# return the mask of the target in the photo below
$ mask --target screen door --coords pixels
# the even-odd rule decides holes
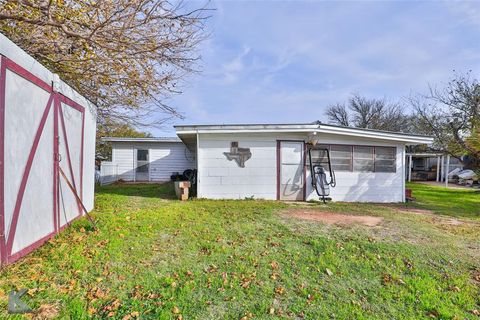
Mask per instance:
[[[304,200],[304,141],[280,141],[280,153],[279,151],[280,158],[279,160],[280,168],[279,172],[280,176],[279,182],[280,200]]]
[[[137,156],[136,177],[135,181],[149,181],[149,150],[142,149],[138,149],[137,152]]]

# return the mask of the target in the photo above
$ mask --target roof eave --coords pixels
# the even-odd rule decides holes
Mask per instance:
[[[218,126],[218,129],[204,126],[205,127],[182,127],[180,126],[176,127],[178,136],[197,134],[211,134],[252,133],[318,133],[342,135],[374,139],[379,139],[400,142],[404,143],[408,145],[427,144],[433,143],[433,137],[413,135],[389,133],[380,131],[370,131],[339,127],[323,126],[325,127],[314,125],[316,126],[305,126],[287,127],[281,128],[277,127],[260,129],[251,127],[247,128],[229,129],[225,126]]]
[[[111,137],[103,137],[99,139],[103,142],[157,142],[174,143],[178,143],[182,141],[178,138],[174,137],[170,138],[131,138]]]

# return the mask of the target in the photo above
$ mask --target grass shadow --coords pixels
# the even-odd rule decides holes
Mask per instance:
[[[97,186],[95,191],[97,195],[102,194],[104,195],[111,194],[126,196],[142,197],[147,198],[154,198],[168,200],[175,200],[176,198],[173,182],[169,182],[156,184],[134,183],[124,183],[119,182],[109,185],[101,186]]]

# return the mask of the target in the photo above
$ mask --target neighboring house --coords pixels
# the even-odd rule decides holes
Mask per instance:
[[[315,123],[305,124],[256,124],[234,125],[175,125],[176,133],[196,158],[198,172],[197,181],[197,194],[198,198],[229,199],[260,198],[274,200],[310,200],[318,198],[311,185],[310,172],[305,151],[314,144],[329,148],[333,167],[336,175],[336,187],[331,189],[331,197],[333,201],[390,202],[405,202],[405,149],[406,145],[430,144],[434,140],[430,137],[391,132],[360,129]]]
[[[464,167],[463,163],[458,159],[443,153],[422,152],[424,153],[407,153],[406,162],[408,168],[406,178],[410,181],[445,181],[445,177],[446,171],[450,172],[455,169],[463,169]]]
[[[185,169],[195,169],[196,163],[194,156],[186,147],[180,139],[176,137],[150,138],[128,138],[106,137],[101,140],[111,143],[112,151],[112,162],[102,162],[102,170],[101,174],[103,183],[113,182],[117,180],[136,182],[162,182],[169,181],[172,174],[177,173],[182,174]]]
[[[15,44],[0,34],[0,265],[8,264],[27,254],[68,226],[70,222],[84,214],[82,204],[89,211],[93,209],[94,194],[96,107]]]

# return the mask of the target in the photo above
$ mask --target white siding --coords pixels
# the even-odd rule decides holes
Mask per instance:
[[[281,136],[273,134],[201,134],[199,138],[198,158],[199,164],[199,197],[217,199],[242,199],[248,197],[261,198],[275,200],[277,191],[277,140],[306,140],[306,135],[294,134]],[[341,144],[397,147],[396,169],[396,173],[354,172],[337,172],[337,186],[331,190],[331,197],[336,201],[385,202],[403,202],[404,187],[403,182],[403,144],[397,144],[387,141],[344,137],[333,135],[318,135],[320,144]],[[231,141],[239,141],[239,147],[251,148],[252,157],[245,164],[245,168],[241,168],[233,161],[228,161],[222,152],[229,152]],[[310,175],[307,168],[307,200],[318,198],[311,186]]]
[[[187,169],[193,169],[196,167],[194,158],[183,143],[179,142],[180,143],[162,143],[152,144],[149,149],[150,155],[150,181],[169,181],[172,173],[177,172],[181,174]]]
[[[117,164],[117,172],[118,178],[127,181],[134,181],[134,147],[131,145],[120,143],[112,143],[112,163]]]
[[[243,199],[249,197],[268,199],[275,200],[277,191],[277,165],[276,152],[277,138],[271,134],[201,134],[199,137],[199,143],[198,154],[200,166],[198,174],[200,187],[198,197],[216,199]],[[228,161],[223,153],[230,151],[230,143],[233,141],[238,141],[241,148],[249,148],[253,156],[245,162],[245,168],[240,168],[235,161]],[[298,136],[291,139],[298,139]]]
[[[348,138],[331,135],[321,135],[319,143],[324,144],[340,144],[397,147],[396,158],[396,172],[392,173],[374,172],[335,172],[337,184],[335,188],[331,188],[331,196],[334,201],[361,202],[402,202],[404,193],[403,158],[404,145],[392,143],[393,142],[353,138]],[[319,199],[315,191],[311,186],[310,174],[307,170],[307,200]]]
[[[148,149],[150,166],[149,171],[150,177],[149,181],[154,181],[161,182],[170,180],[170,176],[175,172],[183,173],[184,170],[196,168],[194,156],[188,150],[184,144],[180,142],[161,142],[147,143],[143,142],[133,143],[114,142],[112,145],[112,163],[117,165],[118,178],[127,181],[134,181],[136,161],[135,160],[136,149]]]

